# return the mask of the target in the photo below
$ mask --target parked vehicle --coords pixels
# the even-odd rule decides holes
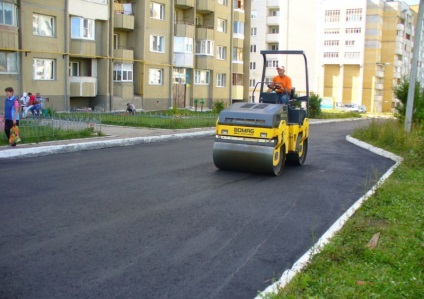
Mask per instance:
[[[343,112],[359,112],[359,105],[355,104],[345,104],[343,108],[342,109]]]
[[[360,105],[359,107],[359,111],[357,112],[362,113],[366,113],[367,111],[366,106],[364,105]]]

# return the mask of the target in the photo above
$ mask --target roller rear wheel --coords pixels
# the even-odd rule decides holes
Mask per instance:
[[[285,149],[285,145],[281,145],[279,152],[276,148],[274,151],[273,155],[273,165],[274,163],[273,169],[274,175],[277,176],[281,175],[282,172],[284,168],[286,158]]]
[[[302,141],[302,135],[299,135],[297,139],[296,146],[296,152],[290,153],[287,156],[287,160],[290,164],[299,166],[304,164],[306,159],[308,148],[308,138],[307,138]]]

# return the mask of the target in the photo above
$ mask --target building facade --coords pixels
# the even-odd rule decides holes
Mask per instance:
[[[103,0],[66,0],[60,1],[38,0],[0,0],[0,38],[0,77],[5,87],[12,86],[18,95],[24,92],[39,92],[46,98],[48,106],[60,111],[83,107],[107,111],[125,109],[126,102],[133,102],[138,109],[153,110],[193,106],[194,99],[204,100],[206,106],[211,106],[213,101],[221,100],[228,104],[234,101],[248,100],[248,54],[250,35],[244,33],[250,26],[250,1],[236,0],[157,0],[153,1]]]

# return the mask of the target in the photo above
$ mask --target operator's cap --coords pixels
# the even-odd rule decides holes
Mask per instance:
[[[283,66],[275,68],[278,70],[282,69],[285,70],[285,67]]]

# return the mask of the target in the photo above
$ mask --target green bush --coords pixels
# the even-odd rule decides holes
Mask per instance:
[[[219,101],[214,101],[213,103],[213,107],[212,112],[218,114],[225,108],[224,103],[222,100],[217,100]]]
[[[312,92],[310,96],[309,105],[309,116],[310,118],[319,117],[321,114],[321,104],[322,100],[319,95]]]
[[[408,95],[409,83],[409,77],[405,75],[401,78],[401,82],[397,85],[393,87],[394,96],[403,104],[395,108],[397,111],[396,117],[403,121],[405,117],[406,113],[406,108]],[[424,120],[424,89],[420,89],[420,83],[416,82],[415,86],[414,99],[413,122],[418,123],[422,123]]]

